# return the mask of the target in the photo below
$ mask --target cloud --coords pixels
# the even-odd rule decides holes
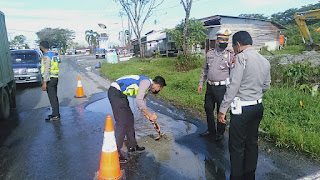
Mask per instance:
[[[23,7],[28,3],[26,2],[14,2],[2,0],[0,3],[0,7]]]
[[[28,9],[21,11],[21,9],[13,8],[4,8],[1,10],[5,13],[8,32],[12,36],[21,34],[26,36],[28,41],[32,44],[37,39],[36,32],[47,27],[52,28],[66,28],[74,31],[76,36],[74,40],[81,43],[85,43],[85,30],[92,30],[96,31],[100,33],[106,31],[99,28],[98,24],[102,23],[107,25],[106,33],[115,35],[121,29],[120,18],[116,15],[118,11],[116,9],[102,10],[70,10],[50,9],[30,10]]]

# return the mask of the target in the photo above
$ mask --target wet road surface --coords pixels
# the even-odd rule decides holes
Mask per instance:
[[[10,121],[0,122],[0,179],[93,179],[99,167],[105,121],[107,115],[112,114],[111,108],[107,96],[107,92],[110,82],[89,71],[90,65],[94,66],[96,60],[87,56],[65,56],[63,62],[60,66],[61,72],[59,80],[58,93],[62,117],[60,122],[44,122],[45,117],[51,113],[46,93],[41,91],[41,88],[34,85],[23,85],[18,87],[17,101],[18,105],[17,109],[12,113]],[[123,172],[123,179],[229,179],[230,171],[230,166],[227,139],[227,133],[221,142],[215,142],[212,137],[199,138],[198,133],[207,130],[204,122],[190,114],[186,111],[175,107],[151,96],[148,100],[148,107],[158,115],[158,121],[165,136],[158,141],[154,140],[155,131],[149,121],[144,118],[138,110],[133,98],[128,98],[135,117],[136,137],[140,146],[145,146],[146,150],[139,153],[127,153],[126,146],[122,149],[129,159],[129,163],[120,165]],[[320,172],[320,163],[312,160],[300,154],[277,148],[270,143],[259,141],[259,156],[256,179],[297,179]],[[83,99],[77,99],[73,97],[76,92],[76,79],[81,75],[84,92],[88,97]]]

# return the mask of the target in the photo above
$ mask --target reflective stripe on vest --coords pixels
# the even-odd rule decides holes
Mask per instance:
[[[59,71],[58,65],[58,61],[57,56],[52,52],[50,51],[45,54],[44,54],[42,59],[41,60],[41,73],[43,77],[45,65],[44,64],[44,57],[47,56],[49,57],[51,62],[49,63],[51,64],[50,69],[50,77],[56,77],[57,79]]]
[[[152,80],[145,76],[139,75],[127,75],[129,76],[124,76],[116,80],[116,82],[120,87],[121,92],[126,95],[129,96],[136,96],[138,92],[139,88],[140,82],[145,79],[149,80],[151,85],[150,85],[148,89],[149,91],[152,85]],[[148,92],[147,90],[146,94]]]

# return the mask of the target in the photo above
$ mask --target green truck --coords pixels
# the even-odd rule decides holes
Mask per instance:
[[[10,114],[10,110],[11,108],[15,108],[16,104],[15,96],[16,92],[16,85],[12,66],[12,62],[10,52],[8,39],[6,27],[5,22],[5,18],[4,14],[0,11],[0,120],[4,120],[9,118]]]

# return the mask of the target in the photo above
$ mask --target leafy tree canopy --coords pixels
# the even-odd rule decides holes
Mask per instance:
[[[204,26],[204,23],[193,18],[189,20],[189,21],[186,40],[187,47],[191,47],[191,46],[196,44],[200,44],[204,43],[207,37],[206,33],[204,32],[207,30]],[[182,22],[176,26],[175,29],[172,30],[166,29],[165,32],[169,33],[173,38],[177,47],[182,47],[183,37],[184,21],[180,21]]]
[[[17,35],[17,37],[16,35],[12,41],[10,41],[10,46],[13,48],[18,49],[22,49],[23,47],[29,49],[29,47],[27,43],[24,41],[26,41],[26,37],[23,35]]]
[[[51,29],[53,28],[45,28],[35,33],[38,37],[38,40],[35,42],[39,43],[42,41],[48,41],[51,49],[52,47],[58,48],[64,53],[69,45],[71,44],[75,36],[75,32],[71,30],[67,29],[57,28]]]

